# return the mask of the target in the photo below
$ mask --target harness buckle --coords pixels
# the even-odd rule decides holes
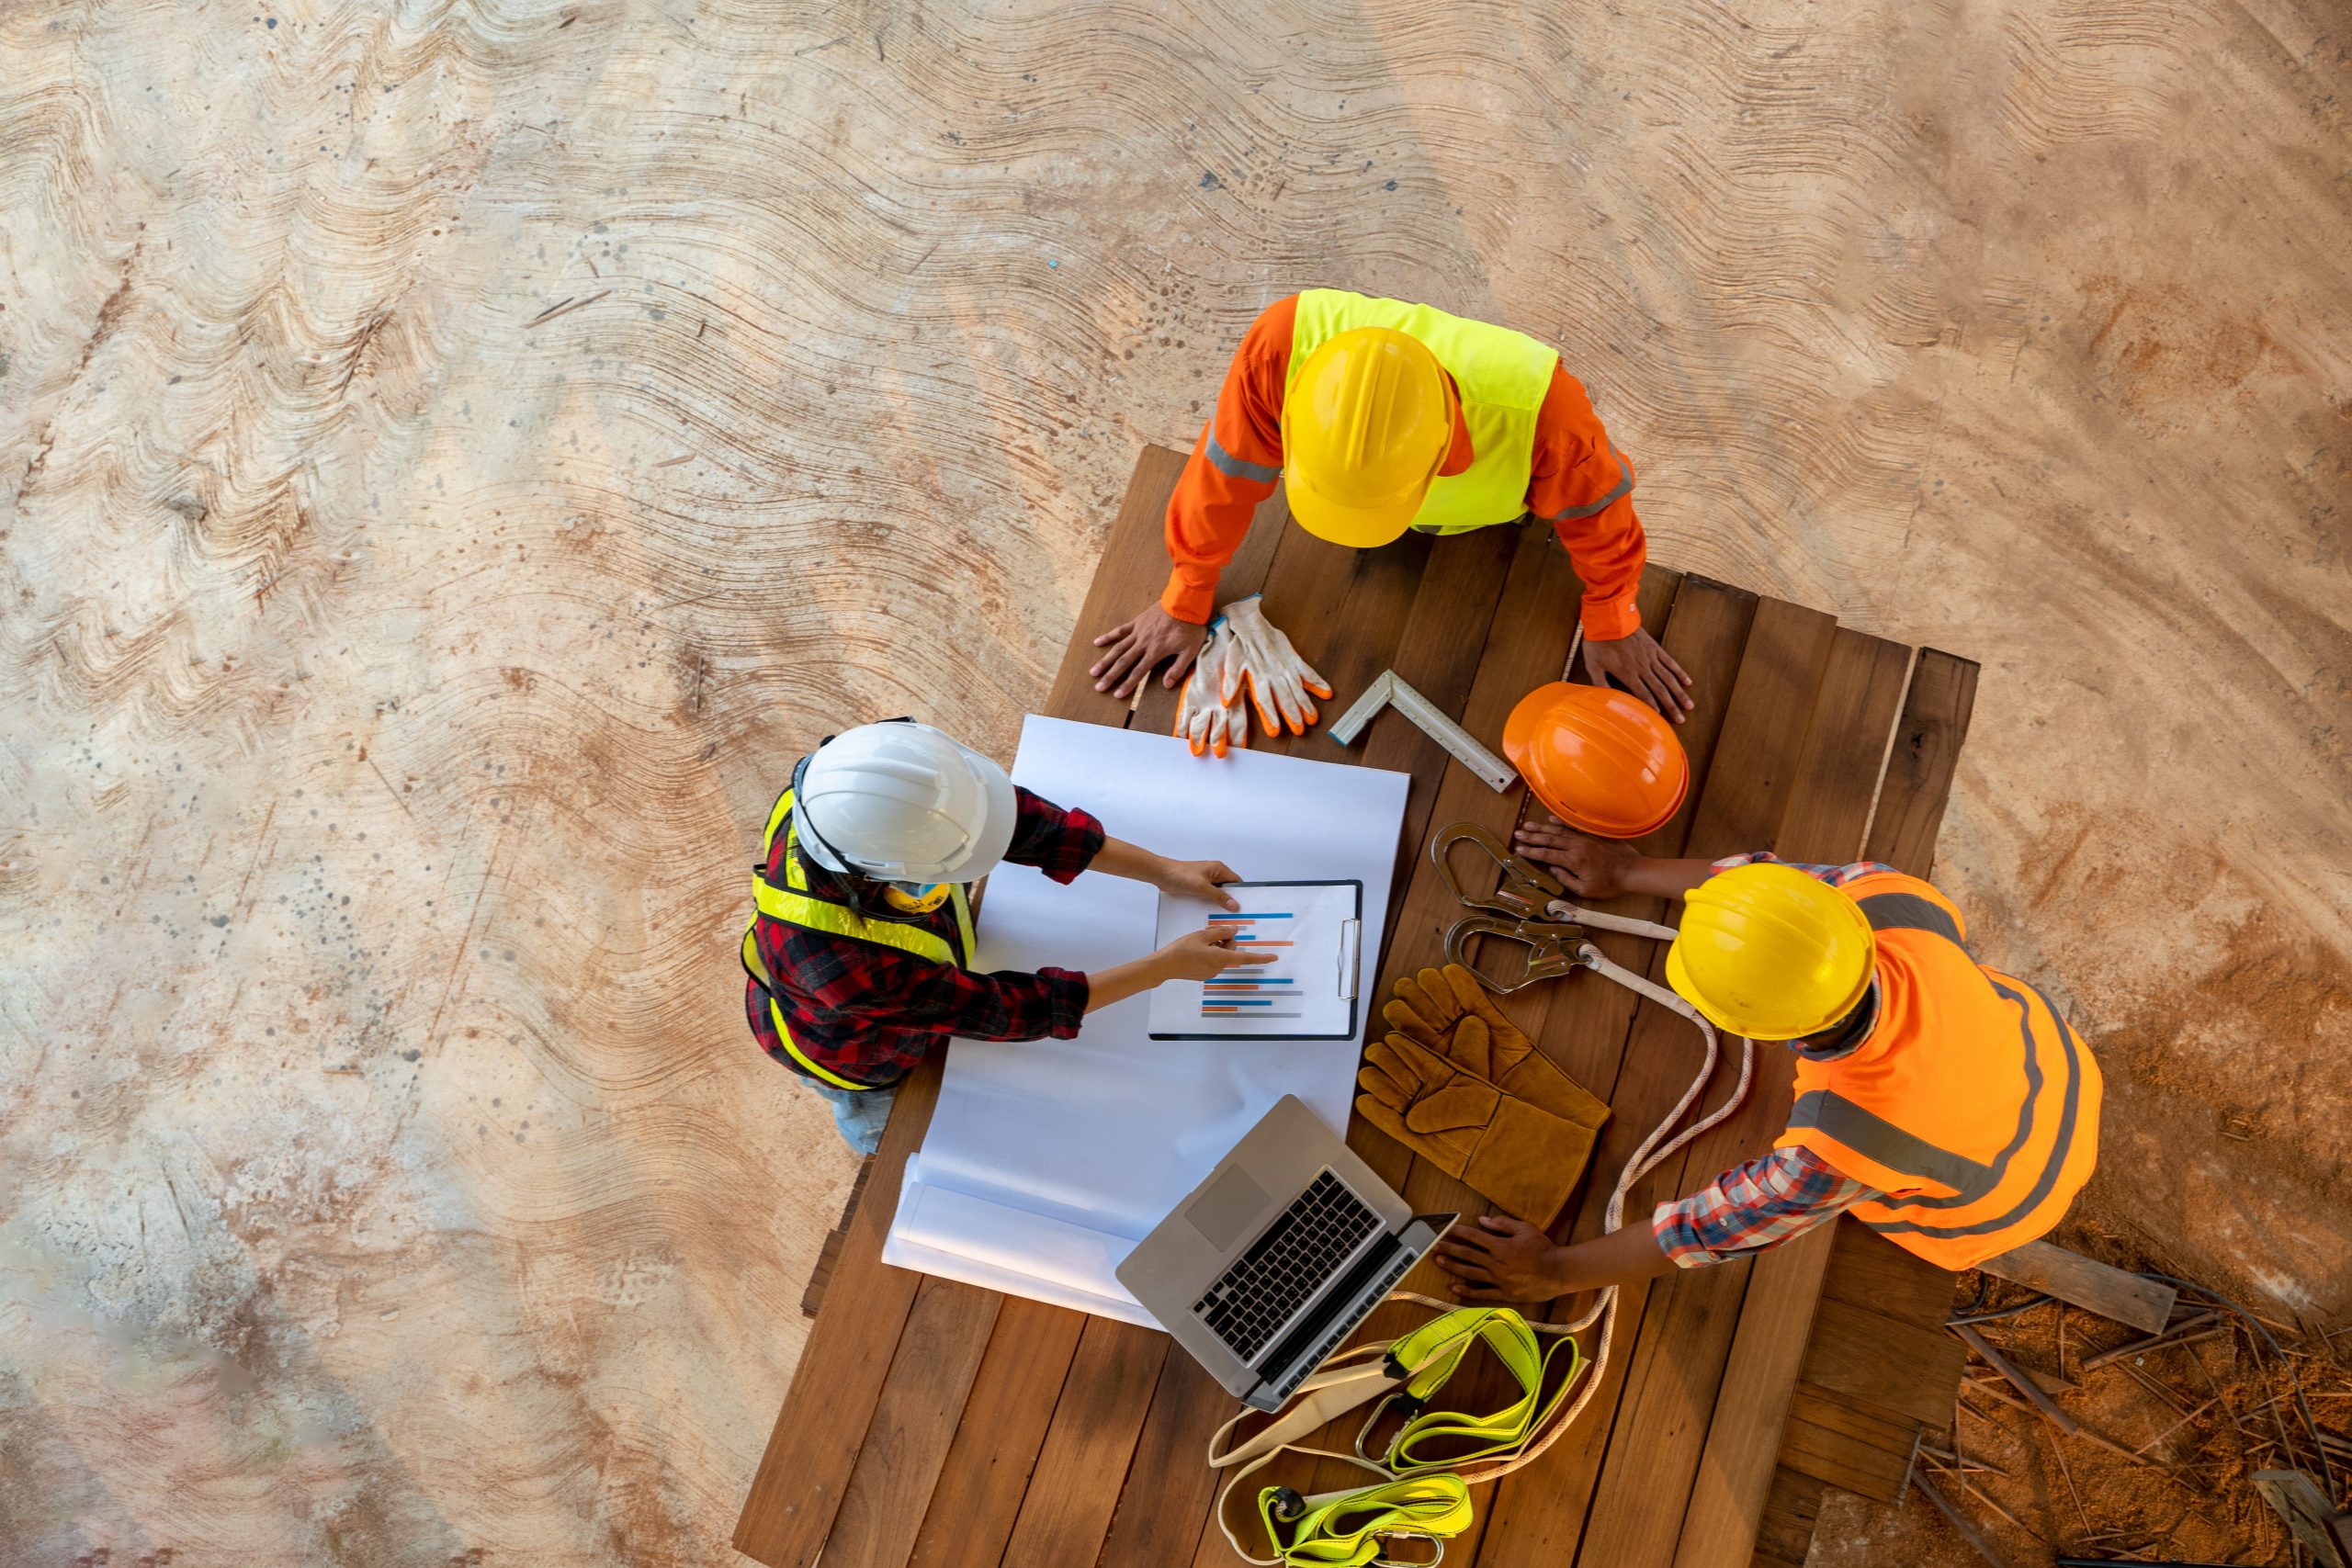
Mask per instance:
[[[1273,1488],[1268,1509],[1272,1517],[1283,1523],[1292,1523],[1303,1517],[1307,1508],[1304,1496],[1294,1488],[1285,1485]]]
[[[1446,1541],[1442,1538],[1419,1530],[1396,1529],[1382,1533],[1378,1554],[1365,1568],[1436,1568],[1445,1558]],[[1392,1542],[1407,1540],[1419,1540],[1429,1542],[1433,1548],[1432,1555],[1422,1559],[1403,1559],[1388,1555]]]

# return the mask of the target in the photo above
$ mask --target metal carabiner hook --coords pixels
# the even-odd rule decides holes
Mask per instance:
[[[1549,901],[1565,897],[1566,888],[1533,863],[1511,852],[1492,831],[1476,823],[1459,822],[1442,829],[1430,842],[1431,859],[1449,892],[1464,907],[1525,920],[1543,918]],[[1494,861],[1501,878],[1493,894],[1475,896],[1464,892],[1455,876],[1450,857],[1453,847],[1466,840]]]
[[[1486,916],[1468,916],[1455,921],[1446,931],[1444,949],[1448,962],[1464,966],[1490,991],[1506,996],[1537,982],[1572,973],[1576,968],[1588,966],[1600,953],[1585,938],[1583,927],[1569,923],[1502,919]],[[1521,944],[1530,950],[1523,972],[1507,982],[1496,978],[1471,963],[1468,951],[1470,942],[1482,935]]]

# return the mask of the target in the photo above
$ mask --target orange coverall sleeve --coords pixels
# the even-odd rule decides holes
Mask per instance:
[[[1177,620],[1204,626],[1214,613],[1216,581],[1245,537],[1257,505],[1272,493],[1282,470],[1281,415],[1298,298],[1295,294],[1267,308],[1248,331],[1230,365],[1211,420],[1205,424],[1171,497],[1166,515],[1165,536],[1173,569],[1161,598],[1162,607]]]
[[[1633,507],[1634,469],[1608,436],[1581,384],[1557,366],[1538,415],[1527,502],[1530,513],[1553,524],[1586,589],[1581,607],[1584,634],[1594,640],[1612,640],[1633,634],[1641,625],[1635,597],[1646,556],[1645,533]]]

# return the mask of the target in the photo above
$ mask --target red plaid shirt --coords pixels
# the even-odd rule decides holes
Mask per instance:
[[[1661,1248],[1679,1267],[1697,1267],[1755,1255],[1792,1239],[1859,1202],[1883,1195],[1847,1178],[1804,1148],[1779,1148],[1724,1172],[1697,1194],[1657,1205],[1651,1224]],[[1861,876],[1894,869],[1875,862],[1837,866],[1789,863],[1830,886],[1842,886]],[[1799,1053],[1831,1060],[1860,1044],[1860,1038],[1820,1045],[1789,1042]],[[1767,851],[1728,856],[1713,863],[1713,872],[1779,859]]]
[[[978,974],[883,945],[794,926],[763,915],[753,935],[795,1043],[818,1064],[856,1083],[879,1086],[892,1082],[951,1036],[1009,1041],[1074,1037],[1089,1001],[1086,975],[1060,968]],[[1065,810],[1017,786],[1018,819],[1006,861],[1037,867],[1065,885],[1088,867],[1105,841],[1101,823],[1083,810]],[[799,1073],[773,1024],[766,990],[747,976],[745,1003],[752,1032],[770,1056]],[[950,905],[912,920],[967,960]],[[803,857],[810,896],[833,902],[853,902],[841,879]],[[766,868],[772,882],[784,886],[787,834],[779,829]]]

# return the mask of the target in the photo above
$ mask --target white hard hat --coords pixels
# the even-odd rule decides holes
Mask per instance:
[[[799,844],[818,864],[834,872],[856,872],[878,880],[916,884],[971,882],[1000,863],[1012,840],[1018,815],[1013,787],[1002,768],[934,728],[904,720],[864,725],[830,739],[807,761],[796,788],[794,810]]]

